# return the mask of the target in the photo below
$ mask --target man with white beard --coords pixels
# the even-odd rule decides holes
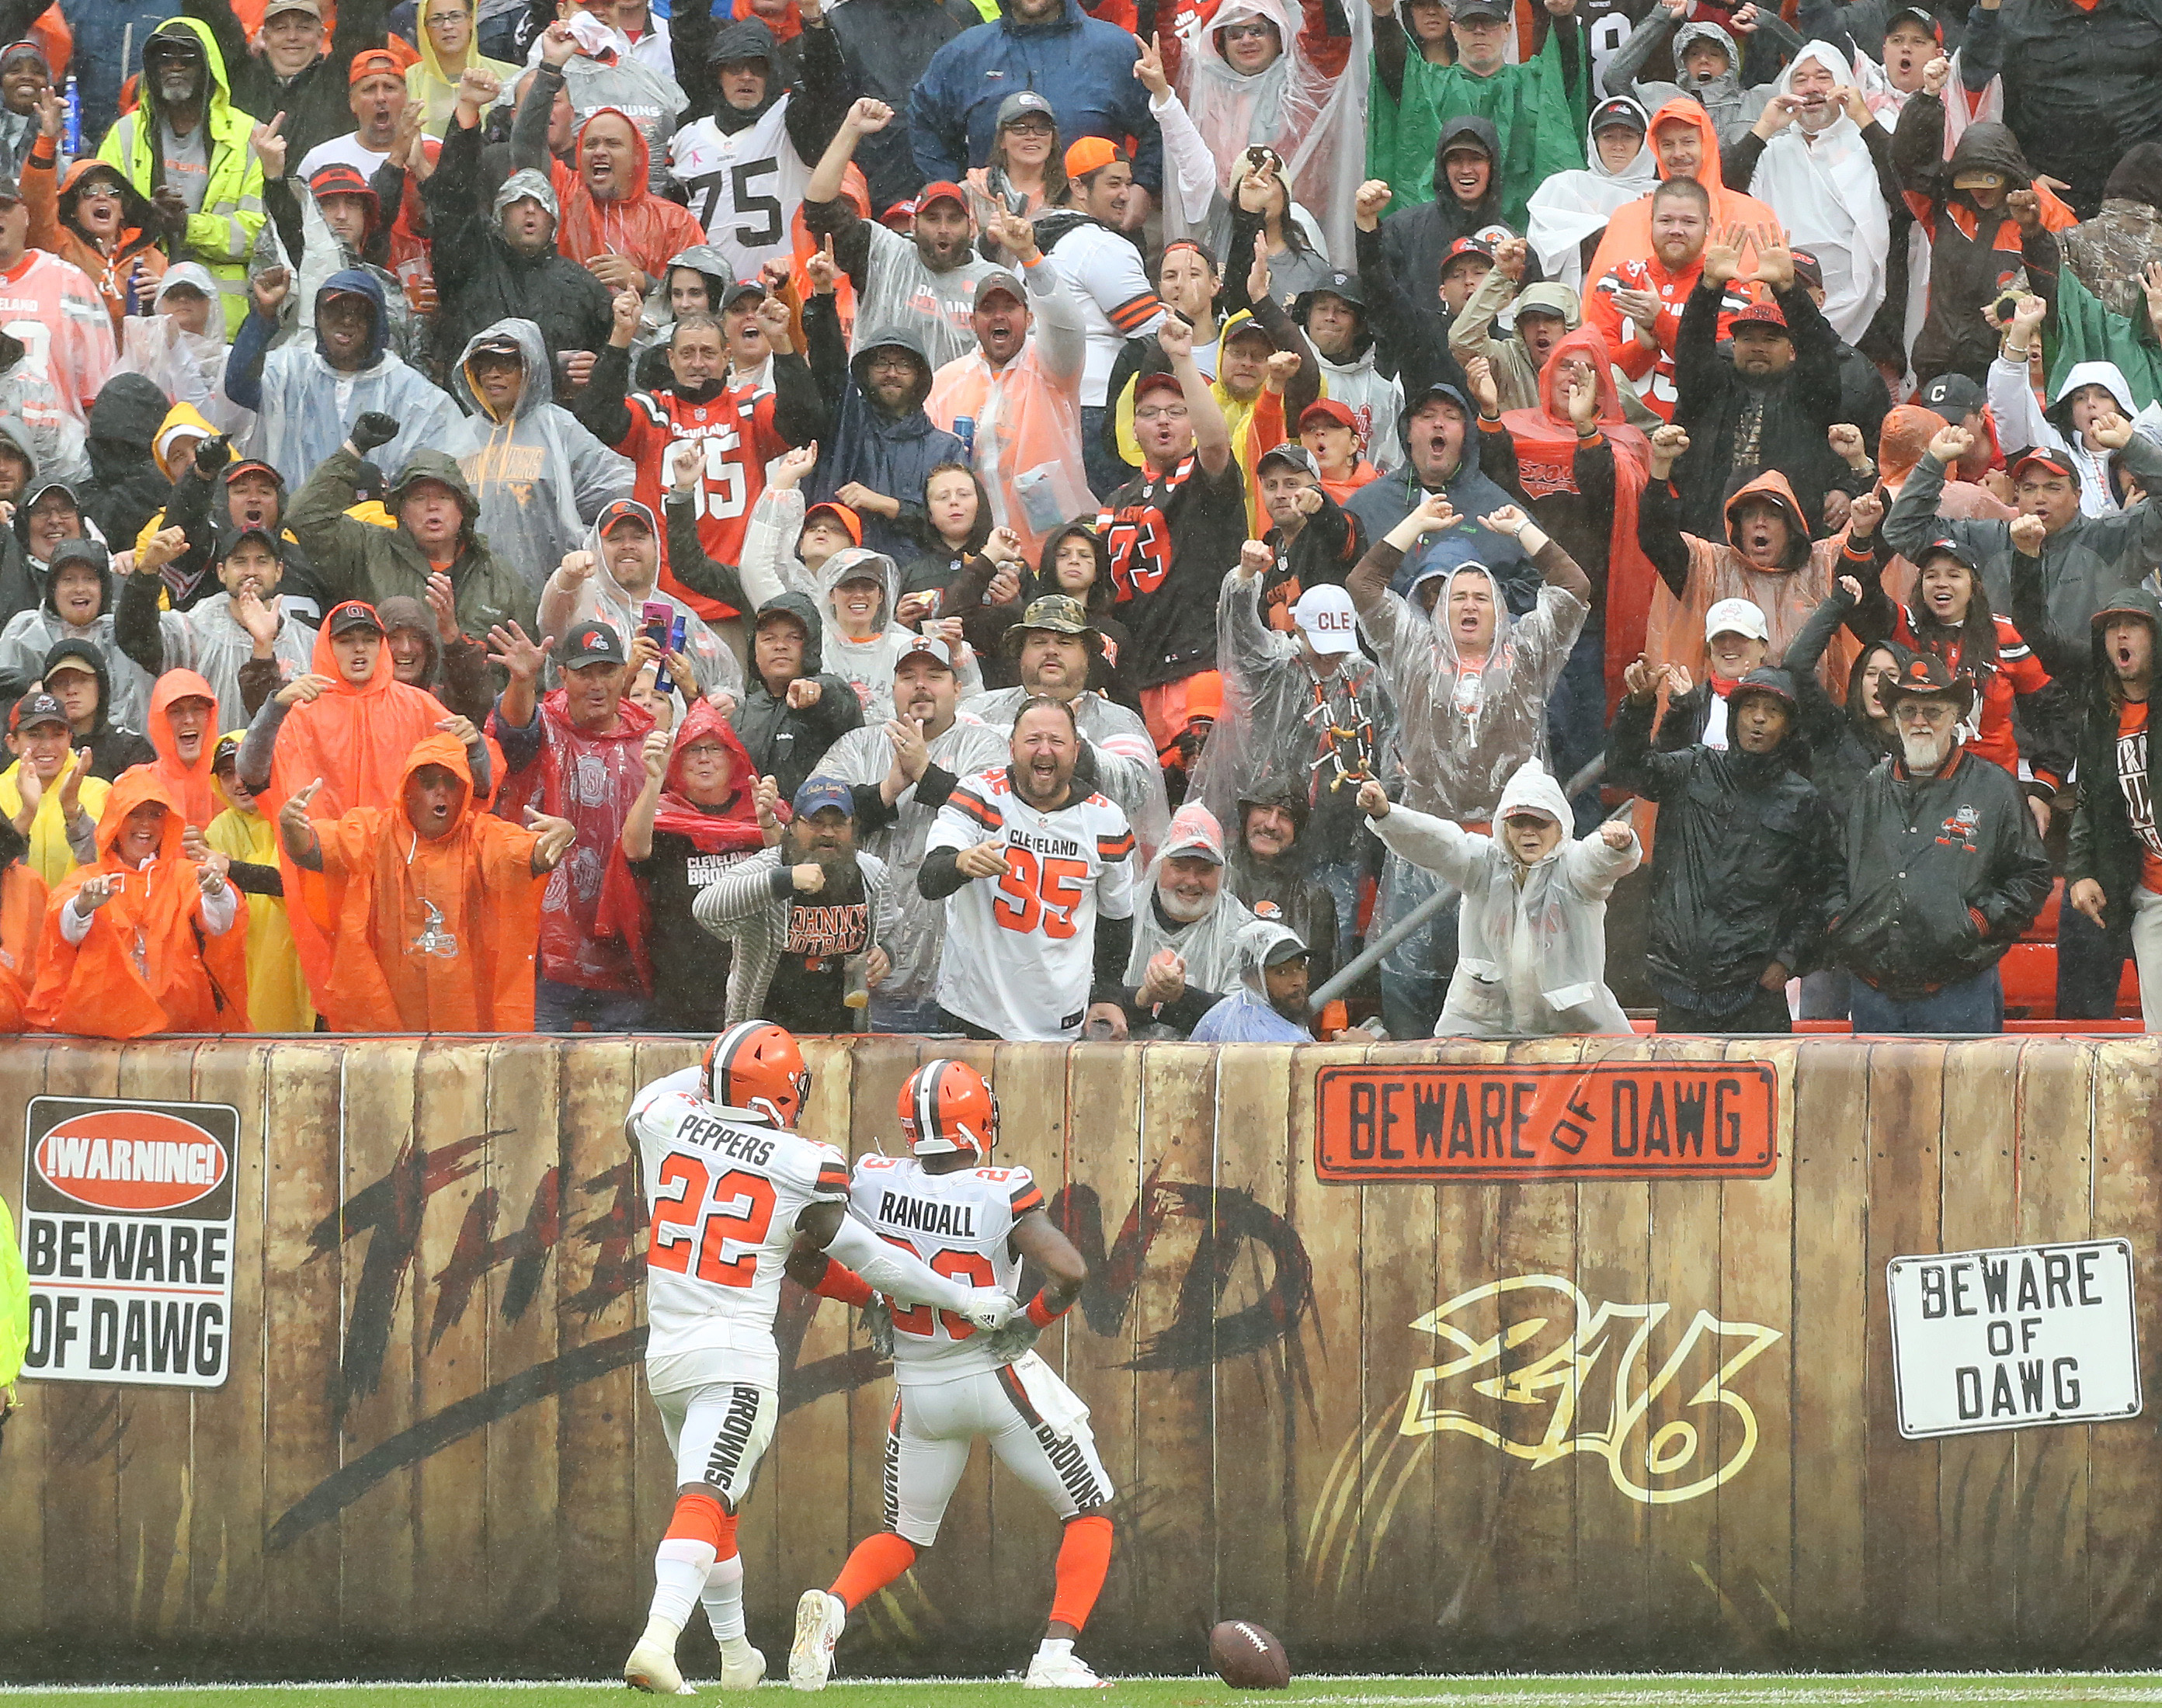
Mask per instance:
[[[1219,1000],[1239,989],[1239,938],[1256,917],[1225,884],[1225,836],[1216,819],[1199,802],[1188,802],[1173,816],[1162,850],[1149,869],[1143,889],[1146,905],[1137,905],[1132,948],[1125,970],[1129,1036],[1184,1039]]]
[[[1851,1012],[1856,1034],[1996,1034],[2003,1030],[2004,1000],[1997,963],[2044,906],[2051,884],[2049,862],[2016,779],[2003,768],[1967,753],[1956,733],[1972,702],[1972,684],[1931,654],[1911,658],[1879,691],[1899,735],[1900,752],[1869,773],[1854,798],[1846,822],[1847,907],[1829,926],[1832,956],[1854,973]]]

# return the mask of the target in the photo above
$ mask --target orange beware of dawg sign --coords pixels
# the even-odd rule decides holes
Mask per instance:
[[[1775,1070],[1771,1063],[1748,1061],[1325,1066],[1317,1070],[1315,1171],[1322,1182],[1434,1182],[1618,1178],[1768,1178],[1776,1167]]]

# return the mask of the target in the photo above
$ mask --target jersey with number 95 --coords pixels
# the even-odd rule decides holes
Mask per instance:
[[[1130,919],[1134,907],[1131,857],[1135,839],[1123,811],[1101,794],[1089,794],[1048,815],[1031,808],[1014,792],[1007,767],[964,780],[953,789],[933,825],[926,850],[967,848],[990,839],[1004,843],[1005,869],[998,876],[972,880],[947,898],[947,937],[941,956],[938,1002],[949,1011],[1007,1039],[1068,1039],[1078,1034],[1087,1009],[1093,973],[1096,919]]]
[[[781,1372],[772,1331],[785,1263],[803,1211],[817,1201],[847,1201],[850,1174],[841,1152],[791,1133],[762,1125],[692,1096],[679,1075],[645,1087],[632,1105],[628,1124],[639,1148],[650,1223],[647,1246],[649,1367],[666,1359],[682,1386],[685,1363],[695,1363],[697,1381],[776,1386]]]

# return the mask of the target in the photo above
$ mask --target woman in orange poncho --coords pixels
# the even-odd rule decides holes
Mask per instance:
[[[35,982],[48,891],[44,880],[28,862],[28,841],[12,823],[0,818],[0,1034],[15,1034],[30,1028],[25,1011]]]
[[[246,899],[227,881],[227,858],[213,851],[199,864],[183,852],[184,820],[179,800],[152,766],[128,769],[114,784],[97,829],[98,862],[76,869],[52,890],[44,916],[38,978],[26,1013],[36,1028],[85,1036],[127,1039],[164,1033],[246,1033]]]
[[[317,632],[311,674],[282,687],[273,702],[280,708],[269,766],[264,769],[253,747],[263,722],[260,714],[243,750],[242,776],[274,816],[297,794],[319,780],[321,786],[309,796],[309,817],[332,820],[357,807],[395,808],[401,800],[408,759],[415,746],[446,721],[446,708],[425,690],[399,682],[380,620],[371,606],[351,600],[332,608]],[[304,973],[321,1008],[331,968],[330,930],[335,917],[319,875],[304,872],[280,853],[289,916]]]
[[[472,762],[457,734],[429,734],[410,750],[395,806],[354,808],[332,821],[310,820],[312,786],[293,795],[281,813],[279,832],[290,860],[322,879],[337,919],[331,972],[321,992],[323,1013],[339,1032],[529,1032],[534,1025],[535,950],[543,880],[567,852],[575,831],[568,821],[529,811],[524,830],[474,808]]]
[[[1530,498],[1540,524],[1585,567],[1593,581],[1595,611],[1603,613],[1597,635],[1603,660],[1605,700],[1590,736],[1590,752],[1603,747],[1606,721],[1624,692],[1623,671],[1642,653],[1656,575],[1637,542],[1637,510],[1648,467],[1648,447],[1642,430],[1627,423],[1612,371],[1612,354],[1601,332],[1583,325],[1558,341],[1541,369],[1538,407],[1507,411],[1500,419],[1515,454],[1519,487]],[[1580,453],[1590,456],[1581,484],[1577,477]],[[1493,471],[1481,440],[1482,468]]]
[[[157,757],[149,767],[172,795],[172,804],[187,827],[203,831],[224,807],[215,784],[214,770],[217,699],[207,680],[192,670],[174,669],[159,675],[153,688],[146,720],[147,733]]]
[[[1878,492],[1888,511],[1933,437],[1946,424],[1945,418],[1930,408],[1902,404],[1888,411],[1881,431],[1877,457]],[[1975,450],[1949,472],[1937,510],[1940,518],[2009,520],[2016,512],[1979,482],[1990,468],[1992,455],[2000,465],[2003,455],[1996,448],[1994,419],[1983,410],[1984,433],[1977,436]],[[1899,605],[1910,602],[1918,572],[1909,560],[1894,554],[1882,573],[1882,584],[1888,596]]]

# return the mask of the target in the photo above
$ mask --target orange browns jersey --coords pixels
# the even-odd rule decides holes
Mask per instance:
[[[925,851],[966,848],[990,839],[1005,843],[1005,869],[999,877],[972,879],[946,899],[946,936],[941,956],[937,1000],[947,1009],[1007,1039],[1063,1040],[1077,1036],[1087,1010],[1093,977],[1096,918],[1131,918],[1133,833],[1121,809],[1100,794],[1089,794],[1052,814],[1038,813],[1015,794],[1005,767],[963,780],[953,789],[933,825]]]
[[[774,424],[775,395],[748,384],[730,388],[707,403],[690,403],[670,390],[633,393],[628,400],[630,429],[614,449],[632,461],[636,472],[633,496],[661,518],[665,494],[673,483],[668,464],[676,441],[695,440],[704,453],[704,471],[695,496],[700,542],[708,558],[725,565],[739,563],[749,511],[764,490],[767,463],[789,448]],[[732,607],[690,590],[674,579],[664,556],[660,583],[710,622],[739,615]]]
[[[638,1144],[650,1221],[647,1255],[649,1338],[646,1358],[655,1388],[728,1381],[776,1388],[781,1371],[772,1331],[785,1263],[802,1212],[814,1202],[847,1200],[850,1176],[839,1151],[696,1096],[694,1069],[647,1086],[633,1103],[629,1124]]]
[[[938,1273],[968,1285],[1016,1289],[1022,1262],[1009,1250],[1009,1237],[1018,1218],[1044,1205],[1042,1192],[1026,1168],[986,1167],[932,1174],[914,1157],[866,1154],[856,1164],[851,1190],[851,1206],[880,1236],[911,1252]],[[896,1380],[902,1385],[939,1383],[994,1370],[1002,1362],[985,1351],[986,1338],[961,1317],[928,1307],[893,1305]]]

